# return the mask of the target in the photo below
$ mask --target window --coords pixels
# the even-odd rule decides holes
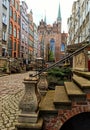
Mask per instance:
[[[4,0],[2,1],[4,6],[7,8],[7,0]]]
[[[54,39],[51,39],[50,42],[50,50],[53,52],[55,52],[55,43]]]
[[[20,17],[18,17],[18,23],[20,26]]]
[[[24,31],[25,27],[24,23],[22,23],[22,24],[22,28]]]
[[[20,44],[19,43],[17,44],[18,48],[18,57],[20,57]]]
[[[2,48],[2,56],[5,56],[6,53],[5,48]]]
[[[11,6],[10,9],[10,17],[13,17],[13,10]]]
[[[12,5],[15,5],[15,0],[12,0]]]
[[[63,42],[61,45],[61,51],[65,51],[65,44]]]
[[[17,1],[15,6],[17,11],[19,10],[19,5]]]
[[[27,37],[25,37],[25,43],[27,43]]]
[[[4,24],[7,25],[7,19],[6,14],[3,13],[3,19],[2,19]]]
[[[14,21],[17,21],[17,15],[15,11],[14,16]]]
[[[11,22],[10,25],[10,34],[14,33],[13,32],[12,29],[13,27]]]
[[[3,31],[3,37],[2,37],[5,42],[6,40],[6,33],[7,32]]]
[[[12,39],[9,39],[8,45],[8,49],[11,50],[12,48]]]
[[[22,41],[24,42],[25,41],[24,34],[22,34]]]
[[[8,46],[8,55],[12,57],[12,39],[9,39]]]
[[[14,29],[14,37],[18,36],[17,35],[16,32],[17,34],[16,26]]]
[[[17,38],[20,39],[20,30],[18,30],[17,33]]]
[[[14,42],[14,51],[16,51],[16,42]]]

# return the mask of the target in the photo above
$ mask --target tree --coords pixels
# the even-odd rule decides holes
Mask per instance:
[[[49,53],[49,61],[54,61],[55,60],[54,57],[53,51],[50,50]]]

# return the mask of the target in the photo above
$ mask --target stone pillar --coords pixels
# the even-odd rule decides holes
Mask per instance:
[[[25,93],[21,101],[20,102],[19,107],[21,110],[21,114],[19,114],[18,121],[18,123],[16,125],[17,130],[41,130],[43,122],[43,120],[39,118],[39,109],[40,97],[37,87],[37,78],[32,77],[32,78],[30,77],[26,79],[24,79],[25,89]]]
[[[47,92],[48,88],[48,83],[46,78],[47,76],[47,72],[44,72],[40,74],[40,78],[37,86],[38,86],[40,92],[42,96],[45,96]]]
[[[8,74],[12,73],[10,71],[10,58],[8,56],[7,61],[6,72]]]

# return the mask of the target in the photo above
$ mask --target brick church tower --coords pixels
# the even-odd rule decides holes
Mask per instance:
[[[66,42],[65,40],[67,36],[66,34],[62,36],[64,36],[63,38],[63,42],[62,40],[61,25],[62,20],[61,17],[60,5],[59,3],[58,16],[56,22],[52,23],[54,24],[52,25],[49,24],[49,26],[46,22],[46,16],[44,20],[42,19],[39,24],[38,29],[39,38],[40,50],[40,56],[46,60],[47,61],[55,61],[55,62],[59,60],[64,56],[65,52],[65,46]]]

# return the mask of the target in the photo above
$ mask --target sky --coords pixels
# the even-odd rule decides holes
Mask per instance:
[[[28,11],[30,11],[32,8],[33,16],[33,21],[37,24],[35,25],[39,25],[39,23],[41,20],[41,19],[45,20],[44,19],[46,15],[46,20],[47,24],[51,24],[52,25],[57,19],[58,14],[59,2],[60,4],[61,13],[62,21],[62,32],[65,31],[63,32],[68,32],[67,25],[67,18],[69,18],[71,13],[72,7],[72,5],[75,0],[23,0],[27,3],[28,7]]]

